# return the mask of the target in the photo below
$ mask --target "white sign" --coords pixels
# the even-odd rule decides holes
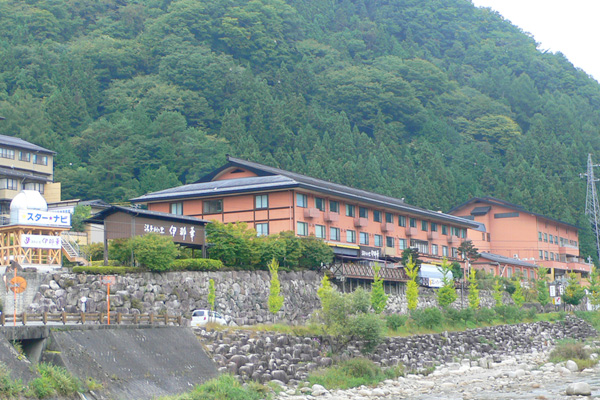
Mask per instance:
[[[552,286],[549,286],[549,289],[550,297],[556,297],[556,287],[554,285],[550,285]]]
[[[178,239],[179,236],[184,242],[188,238],[193,242],[196,235],[195,227],[191,226],[185,226],[181,226],[177,227],[173,225],[167,226],[168,227],[158,225],[144,224],[144,233],[157,233],[161,235],[167,234],[173,237],[173,239]]]
[[[17,224],[22,225],[35,225],[46,226],[69,227],[71,226],[71,215],[67,213],[32,210],[19,210],[17,218]]]
[[[61,249],[61,240],[60,236],[41,235],[21,234],[21,247],[26,248],[56,249]]]

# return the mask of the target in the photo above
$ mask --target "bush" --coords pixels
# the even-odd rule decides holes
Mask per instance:
[[[372,361],[361,358],[353,358],[330,368],[319,370],[309,374],[308,380],[311,385],[316,384],[320,384],[329,390],[338,389],[346,389],[356,387],[363,385],[371,386],[381,381],[393,377],[388,375]]]
[[[496,313],[493,309],[489,308],[481,308],[476,312],[475,317],[476,321],[482,323],[492,324],[494,320],[496,317]]]
[[[433,308],[427,308],[423,310],[416,310],[411,313],[411,317],[419,327],[430,329],[441,326],[443,318],[441,310],[431,307]]]
[[[36,397],[41,398],[57,395],[67,397],[71,397],[80,391],[81,386],[77,378],[72,375],[64,368],[44,363],[40,363],[36,365],[36,370],[42,376],[32,381],[30,385],[30,389]]]
[[[24,388],[20,381],[14,381],[11,377],[9,371],[3,363],[0,363],[0,398],[5,399],[19,398],[21,393],[23,392]]]
[[[159,272],[168,271],[178,254],[178,247],[169,236],[164,236],[154,233],[150,233],[142,236],[136,236],[131,239],[136,261],[137,260],[141,266],[145,267],[151,271]]]
[[[498,317],[505,323],[516,323],[522,321],[524,316],[522,311],[517,307],[513,305],[504,305],[495,307],[495,311]]]
[[[189,258],[187,259],[180,259],[174,260],[171,264],[171,270],[176,271],[215,271],[223,268],[224,267],[223,263],[219,260],[209,259],[205,259]]]
[[[192,392],[174,398],[174,400],[180,399],[181,400],[259,400],[265,398],[268,390],[265,386],[252,382],[249,383],[243,387],[237,379],[231,375],[220,375],[220,376],[196,387]]]
[[[405,325],[408,319],[407,315],[393,314],[391,315],[386,316],[385,321],[386,319],[386,326],[391,330],[396,331]]]
[[[126,265],[117,260],[108,260],[108,266],[123,266]],[[104,266],[104,262],[103,260],[100,260],[96,261],[91,261],[90,265],[93,266],[97,267]]]
[[[136,267],[112,266],[76,266],[78,267],[73,267],[72,271],[75,273],[84,273],[98,275],[123,275],[127,273],[133,273],[140,272],[140,269]]]
[[[364,341],[363,353],[372,352],[383,339],[384,335],[385,322],[383,320],[378,314],[368,313],[360,313],[349,320],[347,329],[349,335]]]
[[[570,340],[564,340],[566,341],[559,342],[552,351],[549,356],[549,361],[556,363],[569,360],[574,360],[577,364],[579,369],[589,368],[596,364],[598,360],[591,360],[589,351],[585,349],[583,343]]]

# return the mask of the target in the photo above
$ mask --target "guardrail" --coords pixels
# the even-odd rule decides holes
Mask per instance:
[[[52,313],[46,312],[41,314],[30,314],[24,313],[15,315],[9,315],[2,313],[0,316],[0,326],[11,326],[15,324],[25,326],[29,324],[36,325],[41,323],[46,326],[48,323],[77,324],[108,324],[109,318],[108,313],[72,313],[60,312]],[[161,325],[183,325],[184,322],[182,316],[175,316],[167,314],[124,314],[116,312],[110,312],[110,324],[128,324],[133,325],[138,324]]]

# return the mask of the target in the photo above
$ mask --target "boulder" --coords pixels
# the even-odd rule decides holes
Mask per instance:
[[[589,384],[584,382],[576,382],[568,385],[566,392],[567,395],[580,396],[590,396],[591,394],[591,389]]]

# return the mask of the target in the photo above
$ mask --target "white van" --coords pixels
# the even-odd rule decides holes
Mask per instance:
[[[221,325],[227,325],[225,318],[219,313],[214,311],[208,310],[193,310],[190,326],[195,327],[199,327],[204,326],[209,323],[215,323]]]

